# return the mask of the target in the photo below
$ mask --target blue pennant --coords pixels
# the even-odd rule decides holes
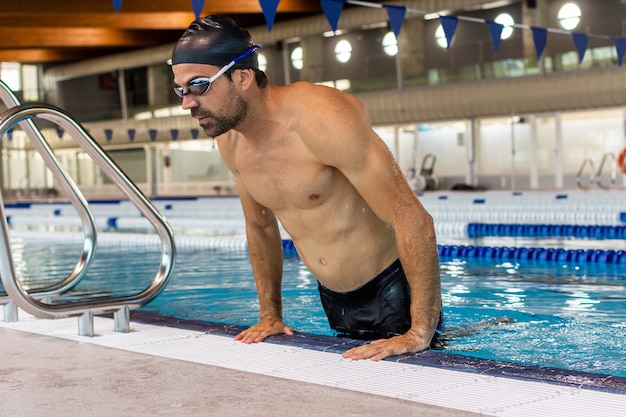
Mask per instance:
[[[458,23],[458,17],[454,16],[440,16],[440,20],[446,37],[447,43],[447,49],[449,49],[457,27]]]
[[[274,23],[278,6],[280,0],[260,0],[260,4],[265,18],[266,23],[268,27],[268,31],[271,31]]]
[[[392,30],[397,38],[398,38],[406,13],[407,7],[401,6],[383,5],[387,10],[390,25]]]
[[[337,29],[338,21],[340,17],[344,4],[344,0],[321,0],[321,5],[325,15],[334,33]]]
[[[491,36],[493,47],[493,53],[495,57],[498,51],[502,33],[504,26],[500,24],[493,21],[486,21]]]
[[[589,41],[589,37],[585,34],[576,33],[572,33],[572,37],[578,53],[579,59],[579,64],[582,63]]]
[[[151,141],[155,141],[157,137],[158,133],[158,130],[154,129],[149,129],[148,133]]]
[[[113,0],[113,4],[115,9],[115,12],[118,13],[120,12],[121,6],[123,0]]]
[[[135,139],[135,135],[136,131],[135,129],[128,129],[127,133],[128,131],[129,140],[132,141]]]
[[[199,18],[202,13],[204,7],[205,1],[206,0],[191,0],[192,5],[194,13],[196,18]]]
[[[538,27],[531,27],[536,53],[536,57],[538,61],[539,61],[544,50],[547,42],[547,29]]]
[[[616,49],[618,61],[618,65],[621,66],[623,61],[624,54],[626,50],[626,38],[615,38],[614,40],[614,44]]]
[[[104,129],[105,137],[107,141],[111,141],[113,137],[113,130],[111,129]]]
[[[179,134],[179,130],[177,129],[170,129],[171,139],[175,141],[178,138]]]

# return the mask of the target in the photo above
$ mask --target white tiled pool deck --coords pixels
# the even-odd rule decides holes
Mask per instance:
[[[376,416],[518,416],[617,417],[626,415],[626,395],[606,391],[495,376],[389,361],[351,361],[343,359],[340,354],[272,343],[245,345],[234,341],[231,337],[209,334],[201,331],[131,322],[131,333],[114,333],[112,319],[96,317],[94,323],[96,337],[79,337],[76,318],[40,320],[19,311],[19,322],[0,322],[0,415],[13,416],[171,416],[217,415],[222,416]]]

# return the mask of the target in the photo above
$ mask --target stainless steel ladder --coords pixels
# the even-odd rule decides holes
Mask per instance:
[[[589,158],[585,158],[582,163],[576,176],[576,182],[579,188],[586,190],[595,183],[599,188],[608,189],[615,185],[617,176],[617,160],[615,154],[608,152],[603,155],[597,172],[594,171],[594,162]],[[613,163],[610,165],[611,169],[609,180],[609,185],[603,184],[602,177],[606,162],[609,157],[613,159]],[[584,172],[587,165],[590,167],[588,184],[584,184],[582,178]]]
[[[25,120],[19,124],[41,155],[57,182],[64,190],[70,201],[80,217],[83,227],[84,239],[83,248],[76,265],[70,274],[57,283],[48,286],[33,289],[29,292],[36,297],[48,299],[68,291],[78,284],[85,274],[94,257],[96,240],[96,230],[95,221],[89,209],[87,202],[70,176],[54,157],[41,133],[36,127],[32,120]],[[0,291],[0,305],[4,305],[4,321],[17,321],[17,306],[6,292]],[[12,108],[20,105],[19,101],[7,85],[0,81],[0,98],[7,108]],[[0,194],[0,204],[3,198]]]
[[[93,314],[114,313],[115,331],[129,332],[130,311],[148,303],[158,296],[166,286],[173,268],[176,252],[173,232],[166,220],[152,204],[79,123],[63,110],[46,104],[20,104],[8,87],[0,81],[0,97],[9,108],[0,117],[0,138],[15,125],[19,124],[42,157],[58,184],[62,187],[81,219],[84,230],[84,244],[77,265],[66,278],[51,286],[28,291],[22,285],[15,271],[4,204],[0,192],[0,227],[2,231],[0,238],[0,278],[7,294],[0,294],[0,304],[5,304],[5,320],[17,320],[17,307],[37,317],[50,319],[78,316],[78,333],[83,336],[94,336]],[[161,261],[157,272],[151,283],[139,293],[127,296],[59,303],[49,302],[51,296],[59,295],[73,288],[85,275],[95,255],[97,232],[94,218],[84,197],[32,120],[37,118],[49,121],[64,129],[93,160],[96,164],[150,222],[161,240]]]

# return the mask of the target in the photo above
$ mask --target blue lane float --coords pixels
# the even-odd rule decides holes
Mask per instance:
[[[509,260],[525,260],[566,263],[597,263],[626,265],[626,251],[622,250],[578,249],[546,248],[537,247],[533,248],[521,247],[503,247],[460,245],[438,245],[438,254],[441,259],[467,259],[471,258],[478,259]],[[286,256],[298,256],[292,240],[283,240],[283,251]]]
[[[626,239],[626,225],[619,225],[615,226],[605,225],[576,225],[554,224],[515,224],[469,223],[467,226],[467,234],[470,238],[493,237],[513,237],[568,238],[609,239]]]
[[[298,254],[295,248],[295,246],[292,240],[287,239],[283,239],[282,241],[283,251],[284,255],[289,256],[298,256]]]
[[[579,249],[546,248],[536,247],[501,247],[462,245],[438,245],[438,251],[440,258],[447,259],[467,259],[472,258],[502,260],[524,260],[554,262],[569,263],[592,263],[615,264],[626,265],[626,251],[621,250]]]

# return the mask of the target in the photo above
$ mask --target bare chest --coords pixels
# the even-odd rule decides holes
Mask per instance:
[[[247,144],[238,148],[235,158],[235,163],[241,181],[251,195],[256,201],[278,213],[282,210],[314,208],[323,204],[331,193],[336,181],[337,172],[334,168],[322,165],[297,138],[288,137],[281,140],[262,144],[265,146],[252,146]]]

